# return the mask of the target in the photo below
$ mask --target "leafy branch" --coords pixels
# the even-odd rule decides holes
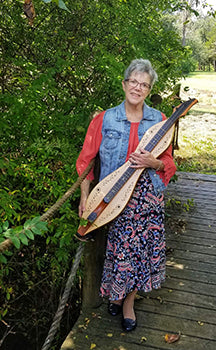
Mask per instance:
[[[24,226],[20,226],[15,228],[9,228],[9,224],[7,220],[1,225],[0,226],[0,233],[2,237],[0,240],[3,241],[3,237],[10,240],[15,247],[15,248],[20,249],[21,244],[28,246],[29,242],[29,240],[34,240],[36,235],[42,236],[44,232],[48,230],[47,226],[47,222],[43,222],[41,221],[41,217],[39,216],[40,217],[36,217],[31,220],[27,220],[24,224]],[[7,263],[7,261],[6,257],[2,254],[0,254],[0,262],[3,263]]]

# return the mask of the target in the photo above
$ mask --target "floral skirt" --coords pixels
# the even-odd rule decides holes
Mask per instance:
[[[129,293],[135,290],[147,292],[161,287],[161,283],[165,281],[165,264],[166,260],[165,253],[164,211],[164,203],[162,193],[158,197],[154,192],[154,188],[147,171],[144,171],[138,182],[131,198],[127,205],[121,214],[110,224],[107,241],[106,255],[105,259],[100,291],[101,297],[109,297],[110,300],[116,300],[124,298]]]

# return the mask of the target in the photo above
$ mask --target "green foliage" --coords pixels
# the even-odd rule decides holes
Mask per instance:
[[[47,144],[43,141],[37,143],[35,143],[30,147],[26,149],[25,154],[16,155],[16,158],[2,159],[1,168],[3,174],[1,179],[2,183],[4,197],[0,207],[0,214],[9,224],[19,228],[8,231],[6,236],[11,239],[10,234],[15,234],[23,229],[21,225],[24,225],[24,230],[29,222],[27,219],[40,214],[46,211],[48,207],[55,203],[68,189],[73,183],[76,177],[74,159],[70,158],[79,151],[73,149],[68,143],[64,142],[60,146],[60,142],[53,144]],[[79,195],[79,190],[71,201],[65,203],[60,210],[60,212],[49,224],[49,235],[46,239],[48,244],[52,243],[56,245],[56,260],[68,262],[68,256],[64,251],[65,245],[70,246],[73,234],[76,230],[79,221],[77,213],[77,198]],[[37,227],[32,229],[33,233],[37,234],[36,228],[44,224],[40,222]],[[30,234],[28,230],[26,235]],[[12,191],[13,188],[18,190]]]
[[[6,221],[0,226],[0,230],[1,238],[4,237],[11,240],[15,247],[18,249],[20,248],[21,244],[28,245],[28,240],[34,240],[34,236],[37,235],[42,235],[44,231],[47,231],[47,223],[40,221],[40,217],[35,217],[35,218],[31,220],[27,220],[24,225],[24,227],[21,226],[14,229],[13,228],[9,228],[9,223],[10,222]]]
[[[181,45],[180,41],[173,28],[168,28],[161,17],[161,11],[170,7],[170,1],[163,1],[159,6],[149,1],[144,2],[136,0],[132,3],[123,1],[95,1],[87,2],[75,1],[70,4],[71,13],[64,11],[58,13],[45,4],[43,10],[39,7],[39,3],[35,1],[36,16],[34,28],[29,27],[26,21],[20,17],[21,11],[20,7],[14,7],[11,1],[3,1],[3,56],[2,103],[4,107],[1,120],[1,147],[3,151],[20,149],[24,148],[36,140],[38,136],[49,140],[56,137],[69,139],[74,136],[75,128],[81,125],[86,128],[88,121],[88,116],[97,109],[105,109],[118,103],[122,99],[121,82],[126,65],[135,57],[145,57],[151,60],[159,75],[159,82],[155,88],[156,93],[162,91],[166,88],[170,88],[182,74],[181,60],[185,58],[185,50]]]
[[[3,220],[1,225],[0,242],[7,238],[11,239],[15,248],[0,255],[0,283],[1,287],[0,294],[0,317],[19,318],[19,311],[26,320],[25,324],[19,323],[18,329],[23,332],[27,329],[36,329],[30,334],[35,339],[37,331],[42,335],[52,318],[49,309],[55,311],[57,307],[59,295],[67,277],[77,246],[77,242],[73,240],[73,235],[79,223],[77,212],[79,190],[72,199],[67,201],[53,219],[49,220],[49,224],[39,221],[39,215],[44,212],[61,197],[64,192],[71,186],[76,178],[74,159],[79,150],[63,140],[50,143],[44,140],[38,140],[26,149],[24,153],[19,152],[0,159],[1,186],[0,216]],[[71,301],[76,310],[79,305]],[[23,303],[30,306],[22,308]],[[33,304],[37,299],[37,307]],[[29,313],[33,315],[29,320]],[[16,304],[16,313],[13,309]],[[75,294],[80,293],[78,289]],[[41,287],[43,292],[41,296]],[[76,299],[79,300],[79,294]]]
[[[67,7],[63,1],[64,0],[43,0],[44,3],[48,3],[52,2],[57,4],[57,6],[60,6],[58,7],[69,12],[71,11],[67,8]]]
[[[216,32],[215,28],[216,26],[215,10],[210,13],[209,11],[206,15],[201,14],[200,16],[193,16],[192,13],[184,12],[179,15],[179,12],[174,19],[172,15],[172,21],[174,22],[174,26],[178,28],[179,33],[184,33],[185,39],[185,45],[190,49],[191,53],[188,54],[188,59],[184,63],[182,67],[185,73],[196,70],[197,69],[205,71],[210,71],[216,69],[215,63],[216,59],[215,34]],[[207,6],[207,4],[203,3],[203,7]],[[185,21],[183,20],[188,19]]]
[[[185,202],[184,202],[178,199],[174,198],[168,198],[166,202],[166,207],[168,210],[172,209],[172,210],[188,212],[194,208],[194,200],[193,198],[185,200],[187,201]]]

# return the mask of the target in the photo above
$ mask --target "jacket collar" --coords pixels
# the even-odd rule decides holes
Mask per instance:
[[[153,120],[154,118],[152,111],[152,108],[150,107],[144,102],[143,115],[142,120]],[[127,118],[125,108],[125,101],[123,101],[118,107],[117,120],[119,121],[123,120],[127,120]]]

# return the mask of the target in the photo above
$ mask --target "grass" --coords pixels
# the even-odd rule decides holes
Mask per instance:
[[[181,82],[182,86],[181,91],[183,101],[191,97],[196,97],[200,102],[193,107],[185,118],[181,118],[179,122],[179,137],[178,142],[180,149],[175,151],[174,156],[176,162],[178,166],[178,170],[182,171],[212,174],[216,174],[216,72],[192,72],[186,79]],[[185,86],[190,87],[188,92],[183,91]],[[190,96],[193,91],[194,95]]]
[[[186,79],[182,79],[181,83],[182,85],[182,87],[184,87],[188,86],[193,89],[202,90],[210,92],[211,91],[216,92],[216,72],[192,72],[194,73],[190,73]]]
[[[204,104],[198,103],[200,104],[195,105],[193,110],[193,114],[195,115],[199,115],[201,116],[205,113],[210,113],[215,115],[216,117],[216,106],[215,106],[211,104]]]
[[[183,143],[180,142],[180,150],[175,151],[175,160],[177,164],[179,171],[194,172],[199,173],[212,174],[216,175],[216,142],[211,139],[205,140],[199,140],[199,143],[195,137],[188,138],[183,136]]]
[[[216,114],[216,72],[194,72],[189,74],[187,78],[181,80],[181,90],[180,94],[182,99],[185,100],[190,97],[194,97],[198,99],[199,103],[194,106],[193,109],[194,112],[205,113],[212,113]]]

